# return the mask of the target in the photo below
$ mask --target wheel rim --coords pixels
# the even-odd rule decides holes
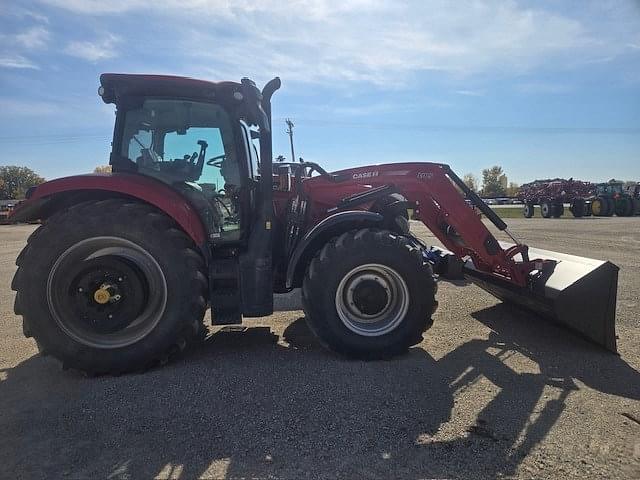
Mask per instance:
[[[543,216],[548,216],[550,213],[550,206],[547,204],[545,203],[541,205],[541,212]]]
[[[592,211],[594,215],[600,215],[602,211],[602,203],[601,201],[596,199],[592,203]]]
[[[405,281],[395,270],[387,266],[378,264],[366,264],[354,268],[343,277],[336,290],[335,303],[338,316],[346,327],[353,332],[365,336],[381,336],[393,331],[403,320],[409,308],[409,291]]]
[[[167,285],[162,269],[150,253],[135,243],[119,237],[94,237],[79,242],[67,249],[57,260],[50,271],[47,282],[47,300],[50,311],[58,326],[69,336],[78,342],[91,347],[104,349],[119,348],[138,342],[149,334],[157,325],[165,310],[167,298]]]

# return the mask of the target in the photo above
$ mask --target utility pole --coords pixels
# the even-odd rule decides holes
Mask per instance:
[[[295,158],[293,142],[293,129],[294,125],[291,119],[287,118],[285,121],[286,125],[287,123],[288,128],[285,133],[289,135],[290,140],[291,152],[291,162],[295,164]]]

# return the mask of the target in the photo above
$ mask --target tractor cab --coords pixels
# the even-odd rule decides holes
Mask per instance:
[[[211,242],[218,244],[235,243],[246,238],[260,178],[259,139],[269,135],[269,126],[260,103],[261,94],[251,81],[215,83],[185,78],[168,76],[103,74],[99,94],[106,103],[115,103],[117,111],[110,163],[114,173],[125,172],[149,176],[169,185],[188,198],[201,216]]]
[[[608,182],[606,183],[601,183],[596,186],[597,194],[599,196],[611,196],[613,197],[621,195],[623,192],[623,184],[619,182]]]

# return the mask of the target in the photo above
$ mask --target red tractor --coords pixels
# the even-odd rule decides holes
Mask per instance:
[[[499,229],[510,235],[504,222],[444,164],[406,163],[367,166],[329,173],[313,162],[272,165],[271,97],[281,84],[276,77],[260,91],[251,80],[216,83],[172,76],[103,74],[99,91],[103,101],[117,108],[110,163],[113,173],[76,176],[49,181],[29,191],[25,202],[11,215],[14,222],[41,219],[43,223],[31,236],[17,260],[18,269],[13,282],[16,314],[22,315],[25,336],[34,337],[41,351],[62,360],[64,366],[96,374],[141,370],[158,363],[204,335],[203,316],[210,306],[214,325],[241,323],[243,317],[260,317],[272,314],[274,294],[301,288],[306,321],[323,344],[335,352],[357,358],[373,359],[393,356],[420,342],[437,306],[435,273],[445,275],[463,274],[499,298],[515,302],[556,320],[615,352],[615,314],[617,267],[610,263],[530,249],[522,243],[500,244],[465,201],[472,203]],[[429,248],[410,232],[407,208],[432,231],[447,250]]]

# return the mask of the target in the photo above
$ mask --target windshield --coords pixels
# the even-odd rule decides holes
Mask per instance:
[[[611,183],[607,184],[603,184],[597,187],[600,194],[618,194],[622,193],[622,184],[614,183]]]
[[[225,184],[240,185],[240,174],[234,146],[234,137],[229,117],[221,106],[213,104],[180,100],[146,99],[140,108],[130,110],[126,113],[124,130],[120,147],[120,155],[127,158],[138,166],[138,171],[170,181],[187,181],[210,185],[217,190],[224,188]]]

